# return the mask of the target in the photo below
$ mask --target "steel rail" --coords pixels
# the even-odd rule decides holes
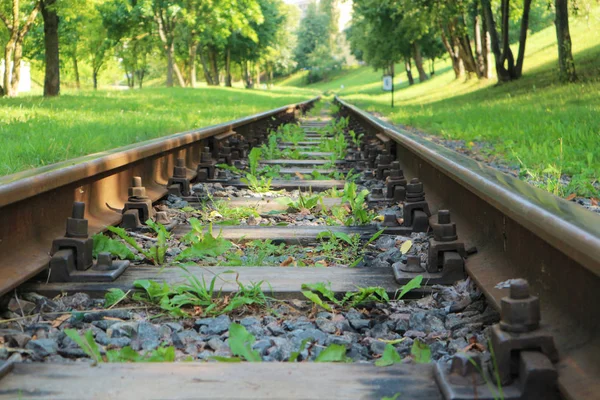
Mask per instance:
[[[216,135],[233,131],[244,134],[266,125],[292,118],[296,109],[306,107],[316,101],[318,97],[309,100],[208,127],[189,131],[126,146],[31,170],[21,172],[0,178],[0,294],[4,294],[40,272],[47,267],[52,239],[64,235],[66,218],[71,215],[73,201],[85,201],[90,235],[102,231],[108,225],[120,222],[121,215],[108,207],[121,208],[127,199],[127,191],[133,176],[141,176],[148,195],[153,202],[167,194],[166,183],[171,175],[175,160],[180,157],[186,159],[186,166],[194,171],[200,160],[201,149],[206,145],[206,140]]]
[[[396,155],[408,177],[418,177],[423,181],[432,210],[449,209],[458,228],[460,238],[470,245],[476,246],[479,253],[470,257],[467,266],[468,272],[479,285],[490,302],[499,310],[501,298],[508,293],[495,287],[498,283],[507,279],[521,277],[529,280],[536,295],[540,296],[542,307],[542,322],[553,334],[561,356],[558,366],[560,391],[568,399],[593,399],[600,390],[600,335],[600,278],[600,216],[469,158],[381,120],[337,97],[336,101],[341,107],[341,114],[356,118],[366,129],[387,135],[396,143]]]

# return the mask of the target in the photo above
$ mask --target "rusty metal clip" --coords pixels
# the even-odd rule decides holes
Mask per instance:
[[[132,185],[128,190],[128,200],[124,205],[123,212],[123,216],[121,224],[123,228],[132,230],[139,229],[144,225],[147,220],[154,218],[155,213],[153,208],[151,199],[146,194],[146,190],[144,186],[142,186],[142,179],[138,176],[134,176],[132,179]]]
[[[67,229],[64,237],[53,240],[51,252],[52,257],[49,263],[49,282],[100,282],[113,281],[124,272],[129,265],[129,261],[113,261],[110,253],[100,253],[97,262],[93,263],[93,239],[88,236],[88,221],[84,217],[85,203],[75,202],[73,206],[72,217],[67,219]]]
[[[187,169],[185,165],[185,159],[181,158],[178,158],[175,165],[173,175],[168,181],[167,186],[169,193],[180,197],[191,196],[190,184],[190,180],[187,174]]]
[[[449,363],[441,360],[436,365],[435,378],[445,400],[489,400],[501,398],[508,400],[557,400],[559,396],[557,388],[558,374],[553,364],[558,361],[558,354],[551,334],[539,328],[540,316],[539,298],[530,295],[528,282],[523,279],[516,279],[511,284],[509,296],[502,299],[502,319],[500,323],[493,326],[491,333],[491,344],[495,359],[483,364],[476,353],[457,353]],[[501,392],[497,389],[501,383]]]

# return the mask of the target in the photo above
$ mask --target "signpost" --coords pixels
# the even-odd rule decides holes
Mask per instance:
[[[392,71],[392,75],[384,75],[383,78],[383,90],[386,91],[391,91],[391,106],[393,109],[394,105],[394,89],[393,80],[394,76]]]

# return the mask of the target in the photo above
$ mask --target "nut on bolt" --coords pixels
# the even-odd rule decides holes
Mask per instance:
[[[538,297],[530,295],[528,282],[524,279],[516,279],[510,284],[510,295],[501,299],[501,319],[500,326],[503,331],[517,333],[530,332],[539,328],[540,318],[540,305]]]

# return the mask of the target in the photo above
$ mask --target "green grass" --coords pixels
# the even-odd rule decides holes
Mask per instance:
[[[534,178],[547,190],[563,196],[573,193],[598,197],[599,193],[590,183],[597,183],[600,168],[600,36],[600,9],[595,9],[589,20],[572,20],[571,29],[576,67],[581,81],[571,85],[559,83],[557,77],[557,48],[554,25],[528,37],[523,79],[508,84],[496,85],[496,79],[480,81],[474,79],[456,81],[447,60],[440,60],[436,66],[437,75],[429,81],[408,88],[404,72],[396,72],[396,84],[395,109],[390,108],[390,93],[382,93],[381,72],[375,72],[369,66],[341,71],[333,75],[328,81],[308,86],[313,89],[335,92],[348,101],[370,112],[381,114],[392,122],[411,126],[448,139],[464,140],[468,148],[474,142],[482,141],[494,145],[493,154],[484,155],[489,159],[496,157],[508,164],[520,167],[522,173]],[[567,187],[556,184],[561,173],[572,176],[573,182]],[[288,84],[302,81],[301,73],[282,82]]]
[[[296,102],[306,100],[314,96],[314,91],[295,88],[276,88],[267,91],[209,87],[200,89],[148,89],[129,91],[68,91],[59,98],[45,99],[40,96],[20,97],[0,100],[0,176],[126,145],[182,131],[211,125]]]

